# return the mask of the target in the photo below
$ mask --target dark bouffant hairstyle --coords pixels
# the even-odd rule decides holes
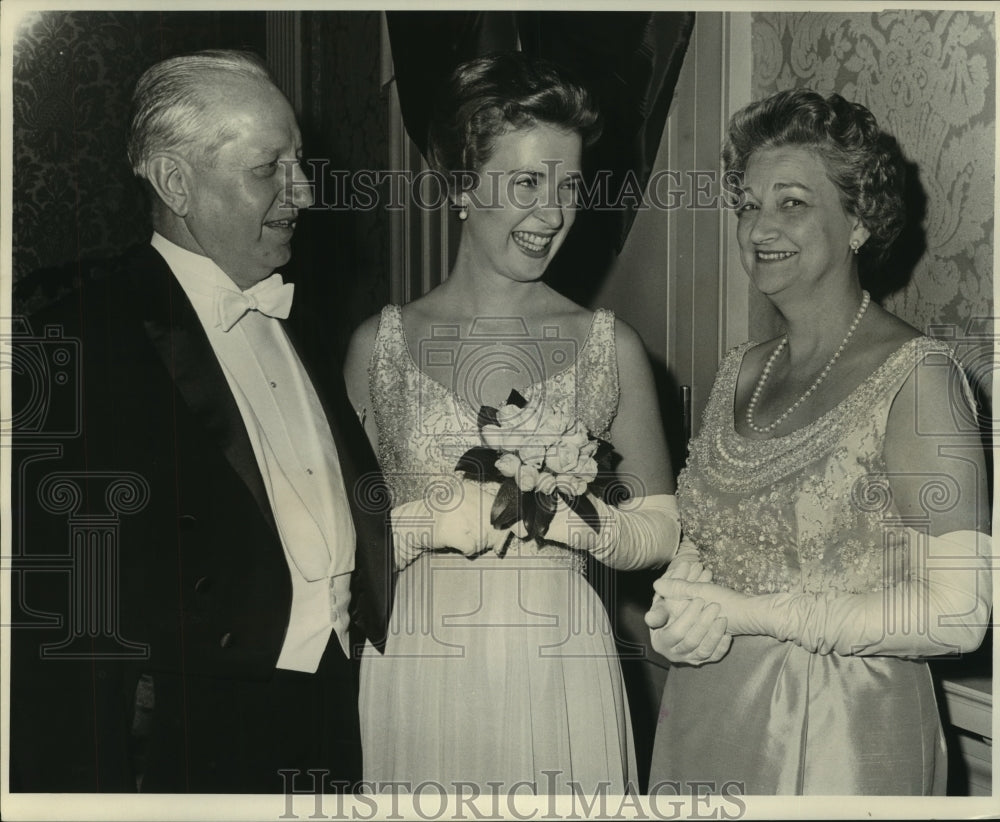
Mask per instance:
[[[552,62],[513,51],[492,53],[463,63],[456,68],[439,94],[431,119],[428,135],[428,160],[433,168],[448,177],[450,187],[455,181],[454,176],[466,171],[479,172],[492,155],[497,138],[509,131],[530,127],[542,123],[580,134],[585,146],[592,145],[600,135],[600,115],[594,100],[588,90]]]
[[[785,146],[800,146],[814,149],[822,159],[830,179],[839,190],[844,209],[861,220],[871,235],[862,250],[878,259],[882,258],[898,236],[905,221],[905,204],[904,200],[905,170],[904,158],[895,139],[880,129],[874,116],[864,105],[850,102],[834,92],[827,97],[806,88],[779,92],[745,107],[732,117],[723,151],[724,170],[744,172],[753,152],[761,149]]]

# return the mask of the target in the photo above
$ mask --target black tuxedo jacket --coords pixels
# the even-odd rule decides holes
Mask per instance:
[[[15,421],[11,772],[13,790],[99,791],[134,790],[135,737],[132,728],[136,684],[144,673],[193,688],[213,680],[267,681],[273,674],[286,630],[291,604],[291,579],[264,486],[240,413],[197,315],[160,254],[145,245],[123,258],[115,271],[31,322],[31,333],[14,339],[15,358],[28,364],[15,370],[14,408],[25,409]],[[348,403],[336,361],[313,367],[302,357],[328,414],[357,531],[351,610],[354,648],[367,637],[381,648],[390,596],[391,570],[387,540],[385,496],[367,438]],[[333,635],[327,653],[342,654]]]

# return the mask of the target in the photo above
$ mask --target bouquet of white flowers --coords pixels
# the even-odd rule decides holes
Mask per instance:
[[[491,524],[496,528],[509,528],[520,520],[529,539],[542,540],[561,500],[596,531],[600,526],[599,516],[585,492],[598,493],[610,480],[609,470],[613,452],[610,444],[592,435],[580,421],[537,402],[529,403],[517,391],[512,391],[505,404],[498,408],[483,406],[479,410],[478,423],[483,445],[470,449],[458,461],[456,469],[470,479],[500,484],[491,512]]]

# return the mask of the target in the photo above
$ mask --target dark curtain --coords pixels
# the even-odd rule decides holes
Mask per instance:
[[[286,275],[296,283],[296,303],[309,308],[298,313],[295,320],[299,341],[338,371],[353,329],[390,299],[389,242],[389,213],[380,205],[368,208],[348,208],[349,187],[345,181],[360,171],[385,169],[388,156],[388,100],[380,82],[381,11],[307,11],[302,13],[302,110],[299,116],[305,155],[327,165],[306,165],[307,176],[324,183],[316,189],[317,204],[298,222],[292,260],[285,268]]]
[[[573,298],[586,303],[618,251],[622,249],[654,162],[675,86],[694,23],[694,12],[603,12],[425,11],[386,13],[402,113],[409,135],[423,152],[433,95],[449,72],[462,61],[495,50],[521,48],[525,53],[542,56],[566,67],[593,91],[600,105],[605,123],[602,137],[587,155],[585,173],[592,179],[598,169],[610,172],[607,192],[611,207],[581,211],[576,226],[549,270],[548,281]]]

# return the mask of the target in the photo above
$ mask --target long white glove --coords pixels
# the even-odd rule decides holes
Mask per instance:
[[[651,647],[673,664],[684,664],[696,666],[717,662],[729,651],[733,636],[727,632],[727,620],[719,616],[721,609],[718,603],[707,604],[701,599],[667,599],[656,593],[650,608],[643,618],[650,629]],[[693,582],[711,582],[712,573],[702,565],[697,547],[685,536],[663,577]]]
[[[545,542],[555,542],[577,549],[585,550],[610,567],[621,570],[632,570],[663,565],[675,555],[680,537],[680,525],[676,498],[672,495],[661,494],[631,498],[618,507],[610,505],[588,494],[600,519],[600,527],[597,532],[564,504],[556,512],[545,536]]]
[[[702,597],[707,601],[720,601],[730,634],[767,635],[794,642],[812,652],[825,654],[921,657],[976,650],[983,639],[991,610],[990,537],[974,531],[956,531],[935,538],[905,527],[898,532],[904,540],[897,547],[910,556],[911,573],[907,580],[878,591],[863,594],[823,593],[775,593],[748,597],[723,588],[662,579],[654,585],[664,597]]]
[[[701,562],[700,554],[695,543],[686,536],[683,536],[677,549],[670,561],[670,566],[666,572],[668,576],[692,579],[690,570],[696,563],[699,567],[694,574],[698,581],[711,581],[711,572],[704,568]],[[681,565],[687,564],[681,573]]]
[[[988,623],[991,604],[989,562],[991,538],[973,531],[961,531],[935,537],[905,528],[913,561],[911,578],[881,591],[853,596],[794,594],[769,594],[775,637],[789,639],[814,652],[866,655],[923,656],[974,651],[981,643]]]
[[[423,498],[409,501],[393,508],[390,513],[396,569],[401,570],[423,552],[446,549],[458,551],[470,557],[488,550],[502,548],[511,529],[496,529],[490,523],[490,516],[498,485],[462,479],[457,485],[454,495],[444,500],[438,500],[432,492]]]

